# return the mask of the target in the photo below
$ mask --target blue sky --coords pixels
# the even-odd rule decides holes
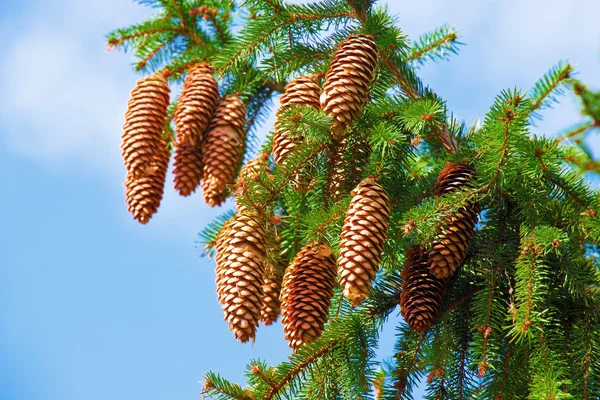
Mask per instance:
[[[201,259],[194,245],[197,232],[219,212],[203,205],[199,195],[181,199],[169,188],[159,212],[146,227],[131,220],[123,203],[123,169],[120,157],[119,139],[126,100],[137,78],[129,69],[130,56],[106,51],[103,35],[111,29],[138,21],[152,11],[126,0],[5,0],[0,3],[0,33],[5,40],[0,66],[0,187],[0,255],[0,397],[7,400],[198,399],[203,374],[211,368],[241,382],[243,368],[251,357],[262,357],[273,363],[283,360],[289,352],[279,325],[260,329],[255,346],[238,344],[227,329],[214,293],[214,274],[211,260]],[[577,66],[579,77],[594,87],[600,88],[600,29],[597,23],[600,7],[598,0],[537,0],[471,1],[422,0],[388,2],[406,33],[413,38],[444,23],[454,24],[463,33],[461,55],[441,64],[425,66],[421,71],[422,79],[444,97],[457,116],[470,121],[483,116],[498,91],[510,87],[529,88],[539,76],[560,59],[568,59]],[[541,134],[553,134],[577,120],[577,104],[568,96],[534,129]],[[384,333],[381,354],[390,354],[393,326]]]

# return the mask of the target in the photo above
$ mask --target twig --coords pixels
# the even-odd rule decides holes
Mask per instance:
[[[319,349],[314,352],[299,363],[286,374],[280,381],[273,384],[270,389],[262,400],[270,400],[284,387],[296,376],[302,372],[304,368],[316,360],[324,355],[332,348],[337,344],[337,341],[331,341]]]

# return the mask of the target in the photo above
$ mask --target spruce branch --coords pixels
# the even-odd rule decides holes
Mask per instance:
[[[290,381],[303,372],[304,368],[311,364],[331,350],[338,342],[332,340],[328,343],[318,348],[291,368],[279,381],[272,384],[270,388],[262,399],[263,400],[268,400],[272,399],[279,394],[279,393]]]
[[[533,111],[547,107],[549,107],[551,103],[557,102],[556,98],[553,94],[562,94],[562,88],[571,77],[573,69],[571,65],[565,62],[561,62],[550,69],[533,87],[531,95],[533,101],[531,105],[531,110]]]
[[[138,71],[143,69],[149,61],[153,58],[162,50],[174,40],[179,34],[178,33],[174,34],[173,34],[163,42],[161,43],[149,53],[146,57],[136,64],[135,69]]]
[[[442,26],[435,31],[424,35],[419,38],[413,46],[411,54],[403,60],[406,64],[415,61],[422,63],[428,60],[446,59],[448,53],[455,54],[457,53],[458,45],[463,44],[457,41],[459,34],[452,27]]]
[[[588,122],[585,122],[573,128],[562,134],[557,138],[557,142],[560,143],[567,141],[588,131],[589,130],[597,127],[596,123],[592,121]]]

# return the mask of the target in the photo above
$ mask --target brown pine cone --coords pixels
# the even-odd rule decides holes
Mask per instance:
[[[219,96],[218,85],[213,76],[213,69],[208,63],[201,63],[194,66],[189,72],[184,82],[182,91],[178,101],[174,117],[176,128],[177,137],[180,144],[195,144],[202,141],[203,135],[207,128],[218,101]]]
[[[237,96],[230,96],[221,99],[218,104],[203,144],[204,163],[202,187],[205,201],[212,207],[219,205],[226,199],[226,192],[227,186],[234,183],[236,172],[243,158],[245,137],[246,108]]]
[[[401,275],[403,279],[402,290],[400,298],[401,314],[411,329],[417,332],[422,333],[428,330],[437,318],[444,302],[448,280],[436,278],[430,271],[427,262],[427,254],[421,247],[415,246],[409,249],[402,273]]]
[[[217,294],[230,329],[238,340],[244,343],[250,339],[254,339],[262,305],[266,248],[266,238],[265,225],[262,218],[255,212],[242,207],[231,223],[226,226],[222,237],[217,240]]]
[[[163,145],[163,133],[169,102],[170,89],[166,78],[163,72],[159,71],[138,81],[135,88],[131,92],[131,97],[128,102],[123,129],[121,149],[126,168],[129,175],[136,179],[150,175],[158,168],[162,159],[156,156]]]
[[[454,191],[461,188],[469,187],[471,181],[475,175],[475,169],[467,164],[465,163],[448,163],[439,173],[435,188],[435,196],[437,197]]]
[[[312,243],[304,247],[286,270],[283,280],[282,289],[280,298],[285,337],[291,347],[296,349],[305,344],[315,341],[322,333],[326,321],[335,283],[336,275],[335,259],[331,248],[325,244]]]
[[[320,108],[320,98],[321,89],[319,85],[317,75],[310,74],[300,76],[291,81],[285,88],[285,92],[280,99],[280,106],[276,114],[277,118],[275,124],[275,133],[273,139],[273,152],[275,164],[282,164],[287,155],[303,140],[300,137],[292,138],[289,132],[284,129],[281,124],[282,115],[282,111],[291,106],[308,106],[316,109]]]
[[[236,199],[246,196],[249,191],[253,201],[258,199],[255,195],[260,189],[257,188],[257,181],[261,178],[263,174],[267,176],[271,176],[271,173],[269,165],[267,161],[269,155],[265,153],[247,162],[240,170],[236,184]]]
[[[175,188],[181,196],[189,196],[194,192],[200,184],[203,170],[201,145],[197,144],[196,145],[188,143],[183,144],[179,143],[175,150],[173,175],[174,177]]]
[[[478,210],[476,205],[469,203],[461,207],[456,214],[451,216],[444,223],[441,231],[434,240],[429,254],[428,261],[431,272],[438,278],[448,278],[456,272],[464,260],[471,239],[474,234],[474,229],[478,219]],[[450,193],[460,188],[468,187],[476,171],[465,163],[450,163],[439,174],[435,190],[436,196]]]
[[[365,178],[357,187],[345,218],[341,236],[338,264],[338,272],[344,296],[355,306],[359,305],[368,297],[381,261],[384,243],[387,239],[390,211],[388,198],[384,189],[371,178]]]
[[[329,156],[329,161],[331,168],[327,183],[326,192],[327,198],[336,201],[346,195],[360,182],[371,153],[371,148],[368,142],[361,138],[356,138],[346,138],[337,144],[332,145]]]
[[[265,277],[263,287],[263,304],[260,313],[260,321],[268,326],[276,322],[281,310],[280,307],[280,296],[283,276],[287,265],[282,260],[279,252],[280,240],[279,236],[273,239],[274,243],[268,251],[265,269]]]
[[[129,211],[133,214],[134,219],[138,220],[141,224],[146,224],[156,212],[160,205],[162,199],[170,154],[167,142],[164,138],[161,144],[156,150],[152,164],[152,168],[149,168],[144,176],[137,178],[130,173],[126,176],[125,189],[126,202]]]
[[[351,125],[353,120],[358,117],[368,100],[377,61],[377,47],[371,35],[351,35],[339,45],[330,64],[330,68],[326,75],[323,93],[320,101],[322,109],[333,118],[332,133],[334,140],[339,141],[344,137],[344,131]]]

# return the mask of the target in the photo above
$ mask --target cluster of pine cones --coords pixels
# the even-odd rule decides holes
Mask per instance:
[[[286,339],[294,350],[317,339],[323,332],[337,279],[344,296],[354,307],[360,305],[369,295],[379,267],[388,233],[391,210],[387,194],[376,178],[369,176],[357,184],[341,176],[332,180],[337,184],[328,189],[328,196],[335,198],[354,188],[342,229],[338,258],[324,240],[306,244],[288,265],[280,256],[280,241],[274,225],[257,209],[239,204],[236,215],[223,226],[216,239],[215,248],[217,294],[230,329],[241,343],[254,340],[259,322],[270,325],[281,315]],[[237,96],[219,97],[218,85],[208,64],[202,62],[190,70],[173,116],[176,128],[174,171],[175,188],[182,196],[188,196],[201,186],[206,203],[212,206],[221,204],[228,196],[244,154],[246,110],[243,102]],[[284,111],[291,106],[303,106],[322,110],[332,118],[331,132],[334,146],[329,153],[334,172],[343,170],[343,156],[351,147],[354,160],[369,158],[369,148],[349,136],[349,128],[367,103],[377,61],[377,46],[370,35],[352,35],[342,42],[334,54],[322,88],[319,75],[302,75],[291,81],[280,99],[272,151],[275,168],[286,165],[304,139],[285,129]],[[171,118],[167,113],[170,93],[166,74],[163,70],[139,81],[128,104],[122,148],[127,169],[126,202],[135,219],[145,224],[159,208],[169,159],[169,138],[164,135]],[[467,204],[443,223],[439,234],[428,250],[416,246],[409,250],[402,276],[404,280],[400,302],[403,316],[412,329],[423,333],[434,322],[442,307],[448,282],[463,262],[477,219],[477,207],[473,204]],[[449,164],[440,174],[435,191],[437,197],[469,185],[475,171],[464,163]],[[236,201],[248,194],[247,180],[271,175],[267,154],[263,154],[240,168],[234,195]],[[358,168],[353,175],[360,176],[362,171]]]
[[[121,147],[127,171],[126,184],[126,203],[134,218],[143,224],[147,223],[158,209],[162,198],[170,155],[169,146],[171,139],[168,128],[172,118],[175,123],[176,139],[173,171],[175,189],[183,196],[189,196],[201,185],[205,202],[212,206],[220,205],[227,197],[229,185],[234,183],[236,173],[243,159],[245,139],[246,108],[243,102],[236,96],[219,97],[219,91],[211,65],[200,63],[191,68],[186,78],[173,116],[168,115],[169,96],[168,71],[159,71],[139,81],[131,94],[126,115]]]

